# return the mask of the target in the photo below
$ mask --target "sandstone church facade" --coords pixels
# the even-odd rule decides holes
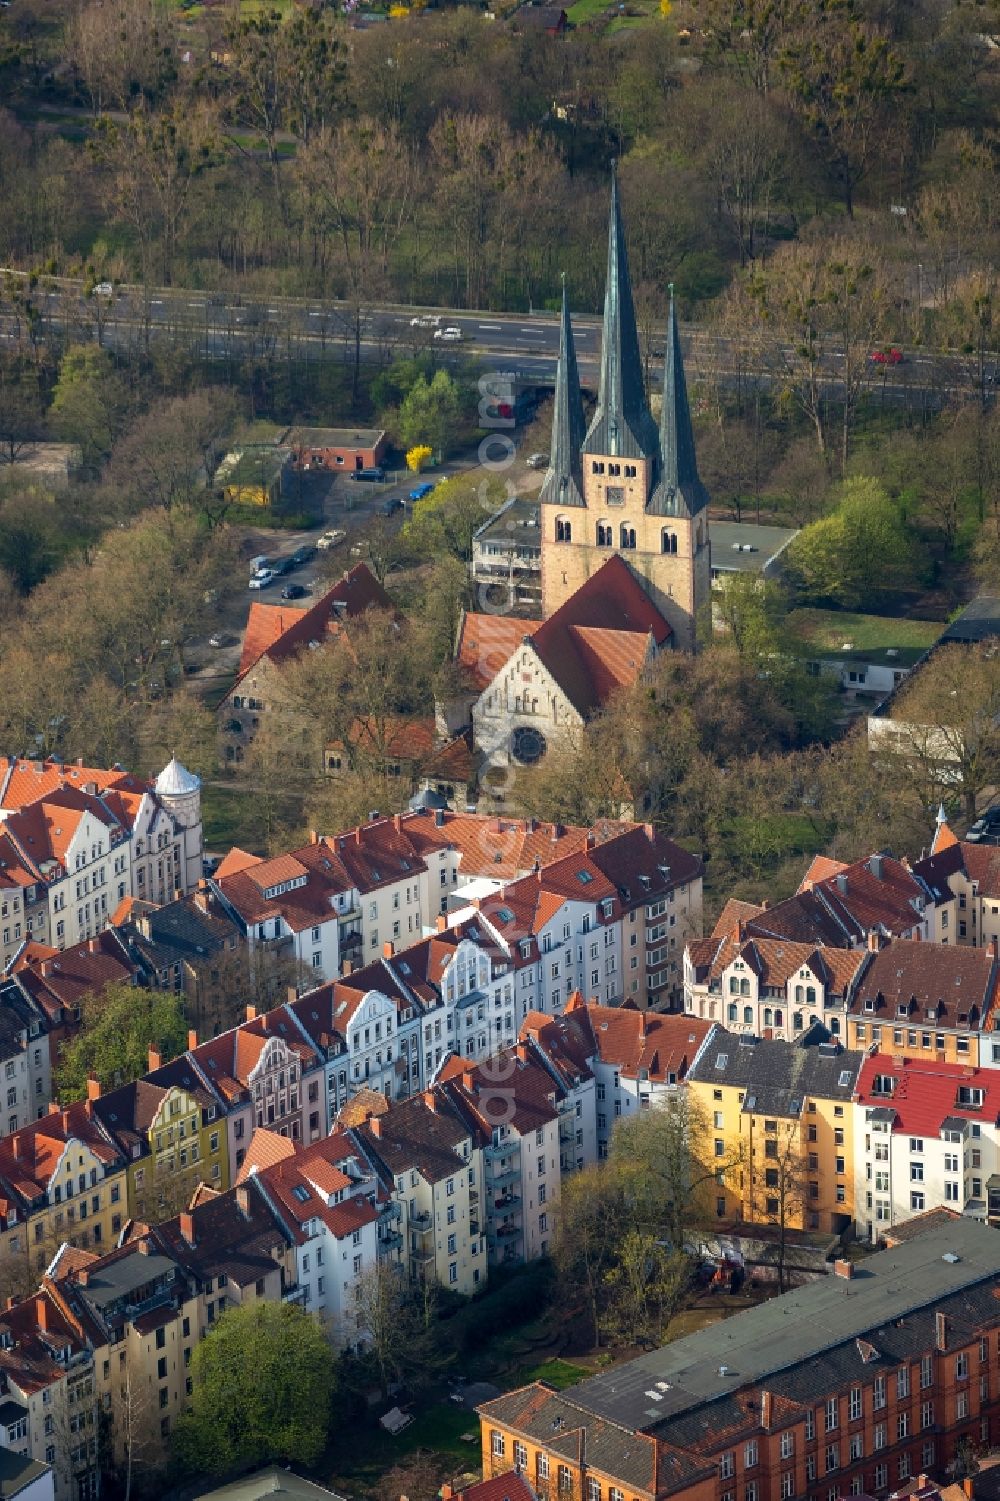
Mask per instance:
[[[698,472],[676,315],[671,295],[664,363],[663,402],[659,426],[651,415],[645,387],[617,186],[613,178],[598,404],[586,432],[572,329],[564,295],[550,462],[541,490],[542,578],[543,616],[550,616],[615,552],[623,558],[672,628],[675,649],[694,650],[698,623],[710,609],[710,561],[706,491]]]

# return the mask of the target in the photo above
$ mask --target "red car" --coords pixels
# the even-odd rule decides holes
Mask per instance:
[[[871,353],[870,358],[872,362],[879,365],[896,366],[904,362],[904,354],[900,349],[893,347],[885,350],[876,350]]]

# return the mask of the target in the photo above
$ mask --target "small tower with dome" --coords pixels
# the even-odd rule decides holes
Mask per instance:
[[[185,892],[194,890],[202,875],[203,837],[200,778],[185,767],[176,756],[172,758],[155,779],[154,790],[160,802],[174,820],[182,834],[182,887]]]

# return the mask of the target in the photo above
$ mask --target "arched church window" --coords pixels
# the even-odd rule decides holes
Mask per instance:
[[[613,529],[610,522],[599,521],[597,524],[597,546],[610,547],[613,545]]]
[[[663,554],[677,555],[677,535],[670,530],[665,528],[662,532],[661,537],[661,548]]]
[[[567,519],[560,517],[556,519],[556,542],[570,542],[572,539],[572,527],[571,522]]]
[[[635,549],[636,545],[636,533],[634,528],[624,524],[620,527],[620,545],[622,549]]]

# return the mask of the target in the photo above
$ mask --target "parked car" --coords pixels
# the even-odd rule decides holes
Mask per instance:
[[[410,326],[418,328],[435,328],[439,327],[441,320],[440,315],[424,313],[413,317],[410,321]]]
[[[271,562],[270,558],[264,555],[259,555],[250,560],[250,572],[251,576],[271,567]]]
[[[412,501],[419,501],[432,492],[435,487],[433,482],[422,482],[409,492],[409,499]]]
[[[352,473],[351,479],[356,482],[364,482],[379,483],[384,482],[386,477],[384,469],[377,467],[378,468],[363,469]]]
[[[319,537],[316,544],[317,549],[325,551],[337,546],[345,540],[347,534],[345,530],[341,529],[334,529],[326,532]]]
[[[314,558],[316,554],[316,547],[310,544],[306,544],[295,550],[290,559],[291,565],[295,568],[303,566]]]
[[[95,295],[106,297],[111,297],[113,294],[113,286],[111,282],[107,281],[103,281],[96,284],[93,290]]]
[[[537,452],[530,455],[526,461],[527,467],[533,470],[539,470],[547,467],[549,463],[549,455]]]
[[[894,346],[884,350],[873,350],[870,356],[871,362],[883,366],[896,366],[904,362],[905,357],[902,351]]]
[[[264,569],[254,574],[249,581],[249,588],[253,590],[260,590],[265,588],[273,583],[277,575],[270,569]]]
[[[277,576],[283,576],[289,573],[295,566],[292,555],[276,561],[271,565],[273,573]]]
[[[434,338],[449,342],[457,342],[462,340],[463,336],[460,328],[453,326],[435,329]]]
[[[293,600],[302,598],[308,595],[309,591],[305,586],[293,583],[282,589],[280,597],[284,600]]]
[[[208,643],[211,648],[215,649],[219,649],[223,648],[229,644],[229,639],[223,633],[217,633],[209,637]]]

